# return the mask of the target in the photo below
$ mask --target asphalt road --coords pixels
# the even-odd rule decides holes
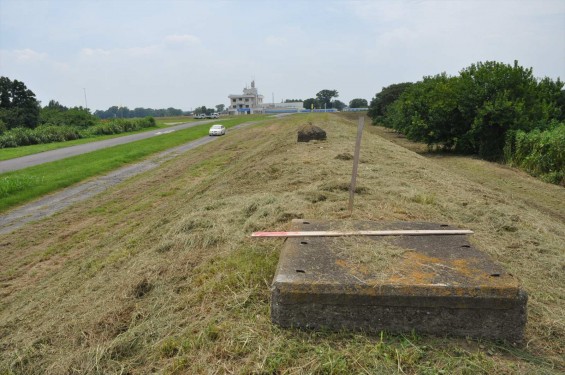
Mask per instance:
[[[0,161],[0,173],[4,173],[21,169],[82,154],[105,148],[128,143],[157,136],[207,123],[218,122],[217,118],[216,120],[209,120],[186,123],[181,124],[162,129],[135,134],[99,141],[47,151],[18,158]]]

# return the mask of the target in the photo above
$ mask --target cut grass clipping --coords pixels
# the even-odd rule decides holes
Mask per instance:
[[[0,236],[0,373],[163,374],[391,374],[558,374],[564,372],[565,330],[563,320],[565,281],[563,249],[565,222],[557,215],[565,210],[564,189],[535,180],[521,172],[506,170],[506,182],[520,185],[527,195],[508,196],[504,190],[489,186],[498,170],[489,165],[459,162],[453,170],[448,162],[439,165],[436,158],[426,158],[374,135],[369,127],[364,135],[357,184],[362,188],[356,199],[352,220],[423,221],[446,223],[475,231],[471,240],[521,281],[529,296],[526,338],[523,344],[406,334],[399,335],[281,329],[270,322],[270,286],[284,239],[251,239],[249,233],[259,230],[288,230],[292,218],[348,221],[348,192],[341,187],[351,179],[351,160],[334,159],[337,155],[353,152],[357,123],[331,113],[293,116],[236,132],[186,153],[47,220],[28,225],[10,234]],[[329,134],[327,142],[296,143],[296,128],[310,120]],[[368,259],[354,257],[359,264],[376,261],[371,254]],[[557,197],[555,202],[546,200],[546,196]]]
[[[208,135],[209,123],[152,138],[112,147],[69,158],[31,167],[21,170],[0,174],[0,212],[12,207],[29,201],[59,189],[64,188],[93,176],[99,175],[140,159],[152,154],[199,138]],[[241,117],[218,122],[229,128],[241,123],[251,120],[258,120],[266,118],[266,116],[241,116]]]

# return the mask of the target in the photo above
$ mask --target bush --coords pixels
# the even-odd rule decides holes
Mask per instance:
[[[477,154],[484,159],[493,160],[502,159],[507,132],[528,131],[539,128],[560,116],[562,112],[560,103],[562,83],[559,79],[554,81],[548,78],[538,80],[533,75],[532,69],[525,69],[515,62],[513,66],[495,62],[476,63],[463,70],[455,77],[449,77],[445,73],[430,77],[404,88],[400,96],[387,106],[387,111],[378,111],[381,93],[374,99],[370,113],[377,121],[380,113],[385,113],[384,124],[405,134],[409,139],[424,142],[431,146],[437,146],[463,153]]]
[[[151,127],[156,125],[155,121],[153,117],[146,117],[142,119],[117,119],[113,120],[103,123],[91,127],[87,130],[89,134],[94,135],[102,135],[119,134],[119,133],[136,131],[144,128]]]
[[[537,129],[530,132],[519,131],[508,135],[505,150],[505,155],[508,162],[523,169],[534,176],[538,176],[544,180],[553,183],[559,184],[565,186],[565,123],[552,122],[549,130],[541,131]]]
[[[119,119],[104,123],[92,126],[86,129],[82,129],[77,126],[65,126],[48,124],[32,129],[19,127],[0,133],[0,148],[4,148],[67,141],[94,136],[116,134],[138,130],[156,125],[154,118],[150,117],[140,119]]]
[[[0,137],[0,148],[14,147],[63,141],[67,141],[81,138],[80,132],[76,128],[67,126],[43,125],[34,129],[22,128],[15,128],[5,132]]]

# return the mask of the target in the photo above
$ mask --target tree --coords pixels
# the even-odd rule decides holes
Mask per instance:
[[[331,90],[326,89],[319,91],[316,95],[316,97],[320,105],[320,107],[332,108],[331,105],[331,99],[335,97],[339,97],[338,92],[337,90]]]
[[[383,122],[387,114],[388,107],[397,100],[406,89],[412,85],[409,81],[404,83],[394,84],[382,88],[381,92],[377,93],[371,101],[369,107],[368,116],[372,118],[372,123],[375,124]],[[385,126],[387,125],[385,122]]]
[[[287,99],[283,102],[287,103],[302,102],[304,101],[301,99]]]
[[[336,99],[337,100],[332,101],[332,108],[334,108],[338,110],[339,111],[343,110],[346,106],[346,104],[342,102],[341,101]]]
[[[219,104],[214,107],[216,107],[216,111],[219,113],[223,112],[225,108],[225,105],[223,104]]]
[[[88,109],[81,107],[68,108],[58,103],[57,101],[51,100],[47,106],[41,109],[39,122],[42,124],[59,125],[72,126],[85,128],[96,124],[97,120],[95,116],[91,114]]]
[[[354,99],[352,99],[349,103],[349,107],[352,108],[366,108],[368,107],[368,103],[366,99],[358,98]]]
[[[304,108],[309,110],[313,108],[319,108],[319,104],[316,98],[309,98],[305,100],[304,99],[303,106]]]
[[[16,80],[12,81],[6,77],[0,77],[0,118],[6,125],[7,129],[18,127],[34,128],[38,124],[40,108],[39,103],[36,99],[34,93],[26,87],[23,82]]]
[[[534,77],[532,70],[521,67],[516,62],[512,65],[495,62],[473,64],[460,72],[459,76],[449,77],[445,73],[434,76],[426,77],[421,81],[406,87],[400,95],[382,111],[383,98],[389,99],[396,96],[398,92],[393,95],[382,95],[385,89],[372,100],[370,115],[374,116],[373,121],[381,119],[384,113],[384,123],[403,133],[411,140],[426,142],[429,146],[439,146],[459,152],[477,154],[486,160],[501,160],[504,154],[510,154],[514,146],[509,140],[515,139],[514,135],[518,132],[529,132],[535,129],[544,130],[551,128],[553,123],[559,121],[562,111],[561,103],[563,83],[546,78],[539,80]]]

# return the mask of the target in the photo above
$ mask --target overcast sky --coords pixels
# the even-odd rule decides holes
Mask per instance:
[[[51,98],[67,106],[85,106],[85,89],[89,109],[105,109],[114,105],[157,108],[175,107],[185,110],[204,105],[228,104],[228,94],[238,94],[253,79],[266,102],[288,99],[307,99],[323,89],[335,89],[344,103],[358,97],[369,100],[385,86],[395,83],[420,80],[423,76],[445,72],[453,76],[474,62],[492,60],[512,64],[515,59],[523,66],[533,68],[535,76],[565,79],[565,0],[411,1],[228,1],[58,0],[44,1],[22,0],[0,0],[0,75],[23,81],[45,106]]]

